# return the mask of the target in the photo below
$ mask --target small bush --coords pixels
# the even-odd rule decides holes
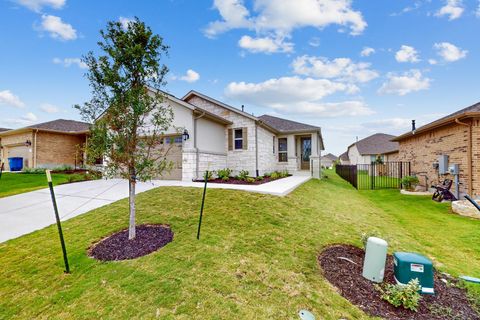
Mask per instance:
[[[24,168],[22,172],[20,173],[31,174],[44,174],[46,169],[44,168]]]
[[[238,178],[241,180],[247,181],[246,180],[249,176],[249,171],[245,170],[241,170],[239,173]]]
[[[244,180],[249,183],[253,183],[257,180],[256,179],[252,177],[248,177]]]
[[[51,170],[57,172],[69,171],[73,170],[73,167],[68,165],[61,165],[63,166],[56,167]]]
[[[418,185],[419,181],[419,179],[415,176],[406,176],[401,179],[401,182],[403,186],[406,190],[413,190],[416,185]]]
[[[204,180],[212,180],[214,176],[214,171],[205,171],[204,175],[203,176]]]
[[[221,169],[217,171],[217,177],[223,180],[228,180],[232,173],[232,170],[228,168],[224,168],[226,169]]]
[[[280,177],[280,173],[276,171],[272,173],[271,172],[270,178],[273,180],[279,179]]]
[[[263,177],[266,178],[267,178],[271,177],[271,173],[267,172],[265,173],[264,173]]]
[[[283,177],[288,177],[289,175],[289,174],[288,170],[284,169],[286,170],[282,170],[280,173],[280,177],[285,178]]]
[[[376,289],[381,293],[381,298],[396,307],[400,307],[401,306],[408,310],[417,311],[417,309],[421,296],[419,292],[421,288],[418,279],[412,279],[407,285],[393,284],[385,284],[384,286],[376,285]]]

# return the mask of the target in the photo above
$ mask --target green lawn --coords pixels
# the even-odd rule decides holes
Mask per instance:
[[[371,176],[366,173],[359,172],[357,175],[357,183],[358,189],[363,190],[369,190],[373,188],[378,189],[390,188],[397,189],[400,184],[400,179],[395,177],[387,176]]]
[[[36,190],[49,187],[48,186],[45,174],[31,173],[3,173],[0,182],[0,198],[13,195]],[[58,174],[52,174],[52,179],[55,185],[67,183],[72,179],[72,175],[66,174],[56,173]],[[75,174],[73,178],[77,181],[82,180],[82,175]]]
[[[123,200],[65,222],[64,228],[72,271],[70,275],[62,274],[63,264],[55,225],[0,245],[0,319],[90,319],[94,318],[117,319],[297,319],[298,310],[305,308],[317,315],[317,319],[368,319],[361,311],[340,296],[323,278],[315,257],[323,247],[333,243],[348,243],[360,245],[360,233],[374,230],[383,234],[389,240],[390,250],[408,250],[421,252],[432,258],[438,268],[454,275],[465,274],[480,276],[480,221],[451,214],[448,205],[434,202],[425,197],[402,196],[397,190],[357,191],[330,171],[324,181],[311,180],[285,198],[234,191],[214,189],[208,190],[201,241],[195,239],[202,189],[159,188],[138,195],[138,223],[169,223],[175,233],[173,242],[153,254],[131,261],[100,263],[86,256],[86,250],[94,242],[111,233],[128,226],[127,201]]]

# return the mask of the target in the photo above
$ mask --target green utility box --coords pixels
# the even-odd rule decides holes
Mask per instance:
[[[426,257],[416,253],[400,252],[394,252],[394,275],[397,283],[405,285],[411,280],[417,278],[421,287],[421,293],[428,294],[434,294],[434,289],[433,266],[431,261]]]

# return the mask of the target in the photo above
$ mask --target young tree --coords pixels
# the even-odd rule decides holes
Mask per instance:
[[[89,70],[86,75],[90,83],[92,94],[90,101],[76,107],[84,119],[92,124],[86,150],[88,162],[92,163],[100,158],[106,158],[105,174],[109,177],[121,177],[129,180],[129,239],[135,239],[135,182],[150,180],[172,166],[165,158],[167,150],[162,149],[161,140],[166,130],[170,127],[173,116],[172,110],[168,105],[162,104],[163,98],[160,88],[165,85],[164,77],[169,69],[160,62],[161,57],[168,53],[168,47],[163,44],[163,39],[137,18],[125,27],[119,22],[108,22],[106,29],[100,31],[102,39],[98,44],[103,54],[96,57],[92,51],[81,59],[87,64]]]

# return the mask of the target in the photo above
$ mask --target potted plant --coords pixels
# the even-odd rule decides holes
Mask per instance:
[[[406,176],[401,179],[401,183],[402,183],[404,189],[408,191],[414,191],[419,182],[419,179],[415,176]]]

